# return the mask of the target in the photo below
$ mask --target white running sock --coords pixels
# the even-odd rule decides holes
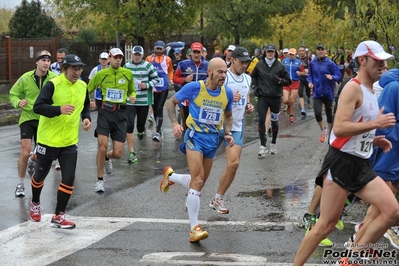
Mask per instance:
[[[223,195],[219,194],[216,193],[215,198],[215,199],[218,198],[223,198]]]
[[[181,184],[187,188],[191,188],[189,186],[191,179],[191,175],[187,174],[179,174],[173,173],[169,176],[169,180],[173,182]]]
[[[186,204],[188,212],[188,214],[190,222],[191,229],[195,228],[193,227],[197,225],[198,225],[198,218],[200,206],[200,192],[193,189],[190,189],[188,193]]]
[[[25,177],[24,179],[24,177],[20,178],[22,177],[18,177],[18,181],[17,184],[24,184]]]

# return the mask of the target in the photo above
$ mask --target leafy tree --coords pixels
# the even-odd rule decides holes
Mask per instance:
[[[27,0],[23,0],[20,6],[17,7],[15,12],[13,16],[9,22],[10,36],[16,38],[33,38],[52,37],[56,37],[61,36],[62,32],[59,27],[51,16],[46,15],[45,11],[42,7],[40,0],[34,1],[34,0],[28,3]]]
[[[9,20],[11,19],[13,11],[10,9],[1,8],[0,11],[0,33],[7,32],[9,31],[9,26],[8,28]]]
[[[332,15],[334,18],[345,19],[344,16],[349,13],[351,15],[356,14],[356,5],[354,4],[354,0],[316,0],[315,3],[316,5],[320,6],[322,10],[324,10],[326,14]]]
[[[334,19],[332,14],[325,14],[323,9],[318,5],[316,5],[317,0],[310,0],[303,9],[291,14],[279,15],[274,16],[271,20],[271,25],[273,25],[273,34],[269,42],[277,44],[282,48],[296,47],[297,49],[300,45],[304,45],[312,49],[320,42],[330,47],[332,44],[331,32],[329,30],[334,24]]]
[[[205,24],[205,28],[203,32],[206,35],[219,35],[231,40],[234,44],[239,45],[242,39],[249,39],[253,37],[265,37],[273,33],[273,28],[270,22],[270,18],[278,14],[285,15],[297,12],[303,9],[306,3],[306,0],[287,0],[283,1],[275,0],[270,0],[266,1],[262,0],[232,0],[228,1],[222,0],[215,0],[206,6],[204,13]]]
[[[86,21],[88,24],[97,25],[102,32],[102,35],[112,39],[116,32],[124,34],[128,38],[134,38],[139,44],[143,45],[145,40],[152,40],[161,39],[171,35],[171,33],[178,32],[182,29],[189,27],[194,23],[191,18],[196,16],[195,14],[198,6],[204,1],[198,0],[114,0],[106,0],[46,0],[47,4],[52,4],[56,9],[67,21],[67,25],[70,27],[74,26],[79,27],[82,21]],[[86,20],[91,17],[90,21]]]

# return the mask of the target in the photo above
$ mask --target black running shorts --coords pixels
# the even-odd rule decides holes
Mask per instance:
[[[38,125],[39,120],[29,120],[20,124],[20,135],[21,139],[30,139],[34,138],[34,141],[37,141],[36,140]]]
[[[124,143],[126,139],[127,127],[127,117],[126,110],[120,110],[118,109],[112,112],[108,111],[104,109],[100,108],[98,112],[97,124],[96,133],[101,135],[110,136],[112,140]]]
[[[323,176],[330,170],[332,177],[333,181],[344,189],[349,191],[355,193],[362,189],[365,185],[377,177],[376,173],[373,169],[372,164],[370,160],[361,158],[347,153],[342,152],[330,146],[330,148],[325,157],[321,170],[316,178],[316,184],[322,187],[323,185]]]

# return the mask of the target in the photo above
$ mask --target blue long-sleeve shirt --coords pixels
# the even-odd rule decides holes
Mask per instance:
[[[314,85],[312,98],[317,98],[326,97],[333,102],[334,96],[335,83],[341,81],[341,75],[340,71],[338,67],[332,60],[327,57],[317,58],[317,57],[311,61],[309,65],[309,70],[307,78],[308,82]],[[332,80],[328,80],[325,76],[328,74],[332,76]]]
[[[370,158],[374,164],[374,169],[380,177],[387,181],[392,181],[399,180],[399,103],[399,69],[395,68],[384,73],[379,81],[379,85],[384,89],[378,99],[379,108],[385,107],[384,114],[390,113],[392,112],[396,118],[396,125],[391,127],[376,130],[376,136],[383,135],[392,143],[392,148],[388,153],[384,153],[381,148],[374,147],[374,153]]]

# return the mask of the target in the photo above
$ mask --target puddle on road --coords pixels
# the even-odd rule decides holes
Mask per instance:
[[[281,187],[269,187],[264,189],[253,191],[241,192],[236,196],[247,198],[256,198],[262,201],[267,209],[268,212],[264,215],[260,217],[263,221],[272,222],[291,222],[295,224],[299,223],[302,218],[304,213],[307,212],[313,193],[314,184],[314,180],[298,180]],[[286,228],[286,230],[292,230],[292,228]]]

